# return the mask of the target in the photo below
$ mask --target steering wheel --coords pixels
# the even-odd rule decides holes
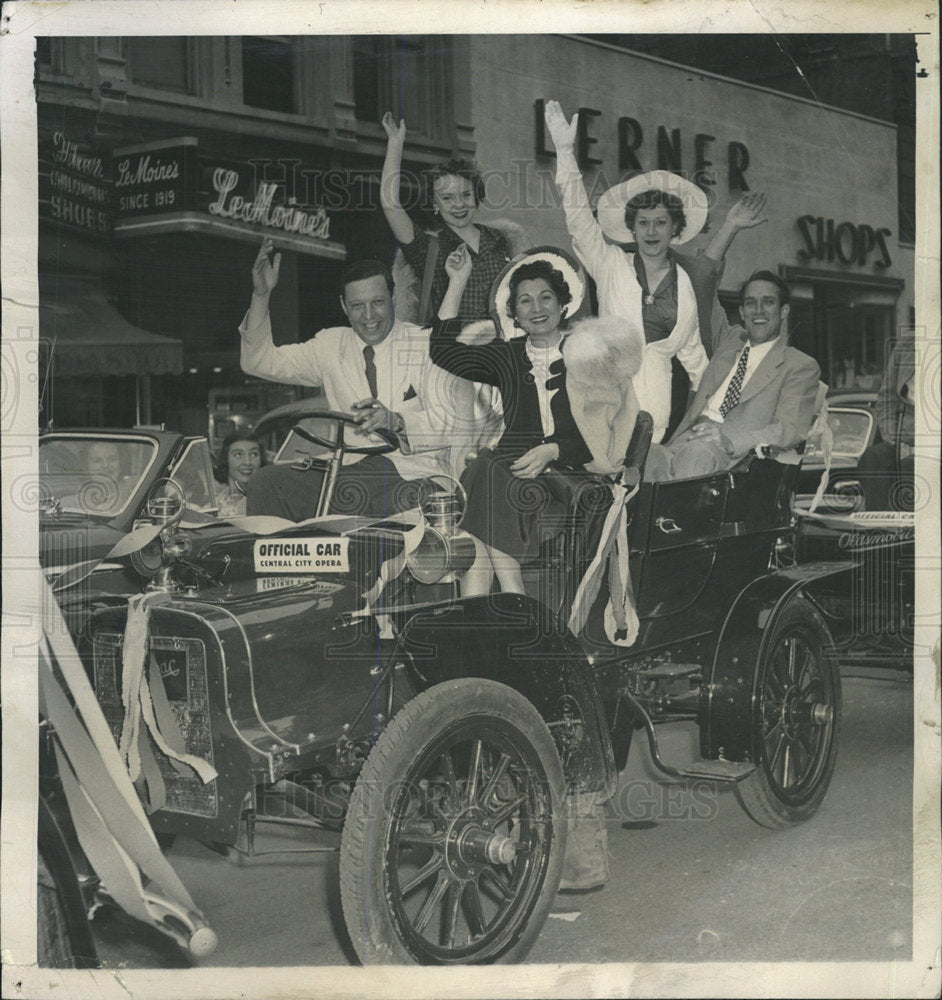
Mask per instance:
[[[345,453],[365,455],[375,455],[384,454],[394,451],[399,447],[398,438],[390,432],[377,430],[369,432],[386,440],[384,444],[373,446],[347,446],[344,441],[344,424],[357,424],[357,417],[339,411],[325,410],[313,412],[306,416],[331,419],[337,421],[337,436],[335,441],[330,441],[306,430],[298,424],[292,427],[292,431],[308,441],[333,451],[340,449]]]

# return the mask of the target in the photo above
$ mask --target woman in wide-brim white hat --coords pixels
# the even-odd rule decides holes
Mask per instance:
[[[735,203],[707,249],[695,256],[679,254],[675,248],[699,235],[708,218],[707,196],[697,186],[669,171],[657,170],[638,175],[607,190],[598,201],[598,221],[592,215],[574,151],[578,114],[568,123],[558,102],[548,101],[545,110],[546,123],[557,152],[557,180],[575,253],[596,282],[600,316],[621,316],[630,332],[644,346],[643,361],[634,383],[640,407],[652,414],[654,442],[663,438],[671,416],[672,358],[676,356],[688,373],[692,390],[696,389],[715,346],[725,330],[725,316],[715,296],[725,253],[737,231],[763,223],[764,194],[748,194]],[[635,244],[627,252],[621,244]]]

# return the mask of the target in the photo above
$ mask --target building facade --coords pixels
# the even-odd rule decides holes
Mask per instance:
[[[379,205],[379,176],[385,150],[381,114],[388,109],[408,123],[402,201],[418,212],[423,169],[451,156],[475,156],[486,180],[487,201],[479,218],[510,220],[535,244],[570,245],[553,183],[554,157],[541,125],[542,102],[557,98],[568,114],[580,111],[580,155],[591,200],[636,169],[667,168],[684,174],[707,191],[714,227],[745,190],[764,190],[769,196],[769,222],[741,234],[729,254],[720,296],[733,315],[739,283],[757,266],[776,270],[794,286],[791,340],[817,358],[830,385],[874,386],[880,375],[887,339],[918,320],[913,311],[913,247],[899,235],[898,125],[630,51],[596,36],[528,35],[525,47],[516,36],[135,37],[40,39],[37,60],[40,191],[41,334],[47,349],[46,415],[58,425],[160,422],[189,431],[206,430],[211,412],[257,412],[284,400],[284,391],[247,381],[239,369],[237,328],[250,294],[250,268],[262,237],[271,236],[283,255],[280,287],[271,301],[276,340],[290,343],[343,320],[338,298],[345,261],[366,255],[392,259],[396,247]]]

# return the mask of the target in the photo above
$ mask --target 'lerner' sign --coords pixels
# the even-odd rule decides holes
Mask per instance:
[[[197,144],[196,138],[185,137],[116,150],[114,156],[116,216],[118,220],[176,212],[191,211],[196,208],[197,172],[196,168]]]
[[[214,216],[326,240],[329,236],[329,219],[323,206],[308,210],[291,203],[284,205],[275,205],[274,200],[279,188],[278,183],[258,182],[254,199],[250,201],[241,195],[232,193],[240,186],[239,172],[233,169],[218,167],[212,171],[211,181],[215,197],[208,206],[208,212]]]

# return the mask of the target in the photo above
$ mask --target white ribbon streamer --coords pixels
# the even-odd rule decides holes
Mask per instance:
[[[141,774],[141,761],[138,743],[142,717],[157,747],[167,756],[192,768],[204,784],[216,778],[218,773],[209,763],[194,755],[176,751],[167,743],[157,723],[145,667],[150,611],[153,604],[166,602],[168,595],[158,592],[135,595],[129,599],[123,648],[122,697],[125,713],[119,750],[133,781]]]
[[[627,504],[639,489],[637,485],[619,501],[619,492],[626,489],[620,482],[612,482],[611,486],[613,501],[606,515],[597,549],[576,591],[568,624],[574,635],[578,635],[584,627],[593,603],[601,587],[603,569],[608,565],[610,595],[604,618],[606,634],[610,642],[622,646],[631,646],[637,637],[639,622],[632,594],[628,560],[627,523]],[[619,630],[627,633],[624,638],[618,636]]]

